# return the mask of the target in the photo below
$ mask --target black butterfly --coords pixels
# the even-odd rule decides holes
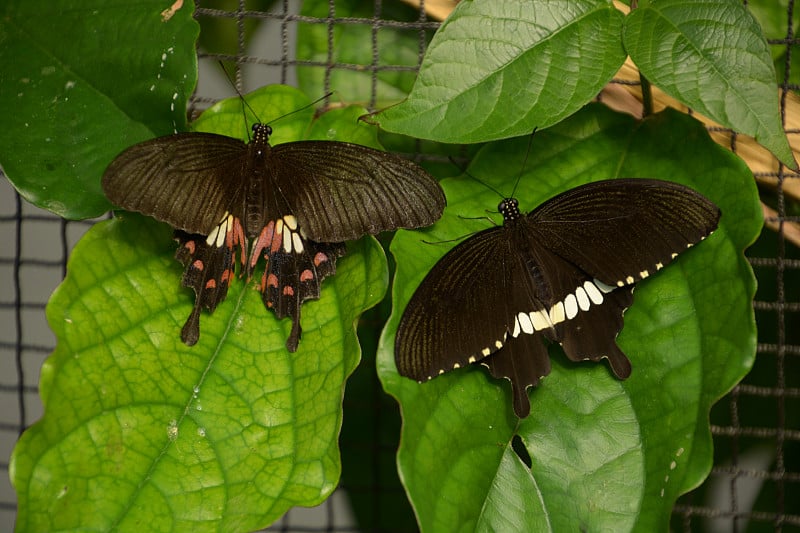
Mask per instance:
[[[265,306],[274,310],[279,318],[290,316],[294,324],[285,346],[295,352],[300,339],[300,307],[305,300],[319,297],[321,280],[335,273],[335,260],[346,252],[343,242],[383,231],[430,225],[440,217],[446,200],[437,182],[416,164],[395,155],[349,143],[326,141],[303,141],[269,146],[270,126],[260,123],[253,125],[253,139],[247,144],[237,139],[209,133],[183,133],[157,138],[134,145],[118,155],[105,172],[101,184],[110,201],[123,208],[141,212],[174,226],[180,246],[175,256],[184,264],[183,285],[194,289],[196,296],[194,309],[182,330],[181,339],[190,346],[199,340],[199,318],[202,307],[213,311],[225,297],[238,261],[249,279],[261,255],[268,261],[259,285]]]
[[[399,374],[421,381],[477,361],[488,367],[493,376],[511,379],[514,411],[522,419],[531,412],[527,390],[550,372],[550,360],[542,339],[559,343],[572,361],[608,359],[612,372],[622,380],[631,374],[631,363],[614,341],[623,324],[623,312],[632,302],[634,284],[664,267],[680,253],[710,235],[716,229],[721,212],[712,202],[690,188],[674,183],[649,179],[616,179],[587,184],[557,195],[526,215],[521,215],[516,198],[505,199],[498,205],[505,223],[477,233],[448,252],[425,277],[406,307],[396,333],[395,358]]]

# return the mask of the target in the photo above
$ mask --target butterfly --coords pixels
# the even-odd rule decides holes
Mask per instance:
[[[516,198],[506,198],[498,205],[504,224],[483,230],[461,242],[439,260],[416,289],[401,318],[395,337],[395,363],[400,374],[421,382],[472,363],[484,364],[494,377],[511,380],[514,412],[523,419],[531,412],[527,389],[550,373],[550,362],[544,340],[560,344],[568,358],[574,361],[607,359],[613,373],[622,380],[631,375],[631,363],[615,342],[623,323],[623,312],[632,304],[634,285],[663,268],[684,251],[715,231],[721,214],[717,206],[696,191],[675,183],[651,179],[614,179],[585,184],[553,197],[526,215],[521,214]]]
[[[224,300],[238,265],[249,280],[262,256],[267,260],[258,285],[264,304],[280,318],[290,317],[293,324],[285,346],[293,353],[297,349],[301,335],[300,310],[304,300],[319,298],[322,279],[335,273],[336,259],[345,253],[344,241],[399,228],[415,228],[432,224],[441,216],[446,200],[437,182],[415,163],[392,154],[351,143],[328,141],[300,141],[271,146],[268,141],[273,129],[267,124],[255,123],[250,142],[211,133],[188,132],[156,138],[131,146],[111,161],[102,178],[102,188],[112,203],[128,210],[141,212],[176,228],[175,236],[179,246],[175,256],[184,266],[182,284],[195,290],[195,305],[181,332],[181,340],[189,346],[198,342],[201,309],[212,311]]]

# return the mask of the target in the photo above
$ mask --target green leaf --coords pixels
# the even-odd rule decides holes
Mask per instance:
[[[58,339],[57,348],[44,365],[40,387],[46,415],[23,434],[14,451],[9,471],[19,499],[18,530],[27,531],[73,529],[122,530],[175,531],[245,531],[265,527],[294,505],[317,505],[335,489],[341,470],[338,445],[344,384],[361,357],[354,326],[361,312],[381,300],[388,284],[385,254],[373,237],[348,244],[348,254],[338,260],[336,275],[324,281],[320,300],[306,302],[302,309],[303,334],[298,351],[290,355],[283,346],[292,324],[264,308],[255,281],[238,280],[213,314],[202,313],[200,342],[192,348],[180,343],[180,329],[192,309],[193,293],[180,286],[181,267],[172,257],[175,247],[168,227],[139,215],[127,214],[93,227],[73,250],[66,278],[47,306],[47,317]],[[273,119],[309,100],[295,89],[277,85],[248,95],[247,100],[260,116]],[[234,99],[215,106],[197,122],[196,128],[230,134],[244,131],[241,101]],[[273,122],[276,138],[309,130],[313,108]],[[364,109],[340,111],[354,117],[364,113]],[[345,131],[352,126],[348,118],[337,129]]]
[[[420,40],[419,30],[385,25],[376,30],[372,22],[375,16],[375,5],[360,0],[336,0],[334,16],[338,19],[349,19],[349,23],[337,22],[332,29],[332,43],[329,43],[329,27],[321,22],[328,18],[330,6],[327,2],[303,2],[301,16],[319,19],[308,23],[302,21],[298,22],[297,47],[297,59],[323,65],[332,64],[343,68],[324,69],[317,66],[297,66],[298,87],[310,95],[322,95],[329,91],[336,91],[334,97],[369,105],[375,94],[380,99],[374,104],[382,107],[393,104],[405,98],[413,85],[419,60]],[[419,11],[395,1],[382,4],[380,17],[385,20],[416,22],[419,18]],[[373,37],[377,45],[377,50],[373,51]],[[373,64],[379,69],[373,73]]]
[[[167,21],[160,14],[170,4],[161,0],[128,1],[124,0],[56,0],[49,2],[10,0],[0,8],[0,64],[4,65],[0,80],[0,113],[4,118],[4,126],[0,131],[0,163],[9,179],[25,199],[62,217],[76,219],[98,216],[111,207],[101,190],[100,179],[106,166],[124,148],[144,139],[184,128],[186,103],[197,80],[195,42],[199,27],[192,17],[193,3],[189,0]]]
[[[576,111],[592,99],[617,71],[627,57],[619,41],[623,16],[610,2],[594,0],[546,0],[533,3],[528,0],[506,0],[492,2],[462,1],[435,35],[426,54],[413,90],[405,102],[382,112],[376,117],[382,128],[389,131],[452,143],[471,143],[517,136],[555,124]]]
[[[559,348],[551,347],[553,371],[531,394],[532,414],[521,422],[513,415],[509,382],[492,379],[480,365],[451,372],[423,384],[398,376],[393,359],[394,334],[402,310],[427,271],[458,239],[489,226],[483,215],[499,202],[497,195],[471,179],[455,178],[442,181],[449,203],[442,220],[424,232],[398,232],[391,246],[398,263],[393,290],[394,312],[384,331],[377,367],[385,388],[401,403],[404,424],[398,460],[401,475],[423,531],[505,530],[511,522],[515,531],[664,530],[676,497],[697,485],[708,474],[712,459],[708,414],[711,405],[747,373],[755,354],[756,333],[752,307],[755,281],[743,251],[759,233],[762,221],[753,177],[743,162],[711,141],[704,127],[691,118],[669,109],[640,123],[594,103],[561,124],[536,135],[515,195],[527,211],[559,192],[590,181],[618,177],[649,177],[675,181],[691,186],[720,205],[723,215],[717,232],[653,277],[637,285],[634,304],[627,310],[619,344],[633,362],[633,375],[626,381],[615,380],[605,364],[568,362]],[[509,195],[525,162],[527,137],[486,146],[467,171]],[[519,434],[533,464],[529,471],[510,459],[512,437]],[[513,487],[527,487],[522,499]]]
[[[761,29],[754,17],[740,2],[733,0],[658,0],[631,11],[624,24],[623,40],[626,50],[642,73],[657,86],[686,105],[727,127],[753,137],[789,167],[796,169],[797,165],[782,127],[775,72],[768,46]]]

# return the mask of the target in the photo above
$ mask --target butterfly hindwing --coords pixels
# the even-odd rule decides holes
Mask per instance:
[[[199,338],[199,326],[200,312],[204,308],[212,313],[221,301],[225,299],[231,280],[235,275],[235,253],[243,243],[239,240],[241,236],[241,227],[237,220],[238,231],[233,228],[220,240],[197,234],[191,234],[176,229],[175,238],[180,243],[175,256],[184,266],[184,273],[182,279],[182,285],[193,289],[195,293],[195,302],[194,307],[181,332],[181,341],[190,346],[196,344]]]
[[[301,334],[300,313],[302,303],[308,299],[318,299],[320,294],[320,284],[325,277],[335,274],[336,259],[344,254],[346,249],[343,243],[319,243],[303,238],[295,218],[289,215],[275,221],[271,221],[267,224],[254,242],[250,258],[251,265],[255,264],[262,255],[267,260],[259,285],[265,307],[274,310],[278,318],[290,317],[293,323],[286,345],[290,352],[296,351]]]

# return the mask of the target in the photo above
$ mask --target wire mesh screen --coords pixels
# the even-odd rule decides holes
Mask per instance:
[[[755,176],[763,186],[764,201],[770,214],[762,237],[748,252],[760,286],[754,304],[760,337],[755,367],[740,385],[716,404],[711,415],[716,460],[710,476],[702,486],[681,498],[673,511],[672,529],[683,531],[786,531],[800,527],[800,436],[800,264],[799,239],[793,239],[797,223],[795,175],[780,173]],[[317,76],[322,95],[336,90],[330,98],[378,109],[383,100],[392,98],[381,80],[417,70],[432,32],[439,26],[435,13],[440,5],[430,1],[414,6],[392,0],[356,1],[241,0],[234,2],[199,0],[195,16],[202,26],[199,54],[200,78],[188,112],[193,116],[221,98],[235,94],[218,63],[234,66],[235,84],[244,92],[269,83],[297,84],[298,77]],[[45,302],[65,274],[69,252],[92,222],[67,222],[23,202],[4,178],[0,183],[0,236],[5,244],[0,251],[0,431],[2,480],[0,484],[0,530],[12,529],[16,510],[15,496],[8,479],[8,459],[19,433],[43,414],[37,386],[41,364],[54,347],[55,338],[46,325]],[[293,509],[269,530],[292,531],[415,531],[416,525],[395,471],[394,455],[399,437],[400,419],[396,405],[382,391],[373,366],[377,339],[370,321],[381,321],[383,309],[366,314],[363,329],[364,360],[348,383],[341,443],[343,476],[338,492],[317,509]],[[781,38],[768,34],[775,56],[784,55],[783,91],[797,91],[795,16],[792,2],[788,2]],[[323,55],[297,49],[297,31],[320,31],[329,46]],[[419,42],[417,54],[401,57],[389,53],[396,32],[406,32]],[[333,45],[336,32],[350,36],[349,45],[369,49],[368,62],[359,62],[349,50],[336,50]],[[365,81],[357,89],[337,85],[337,72],[362,72]],[[353,390],[372,401],[351,401]],[[800,134],[798,130],[787,130],[790,137]]]

